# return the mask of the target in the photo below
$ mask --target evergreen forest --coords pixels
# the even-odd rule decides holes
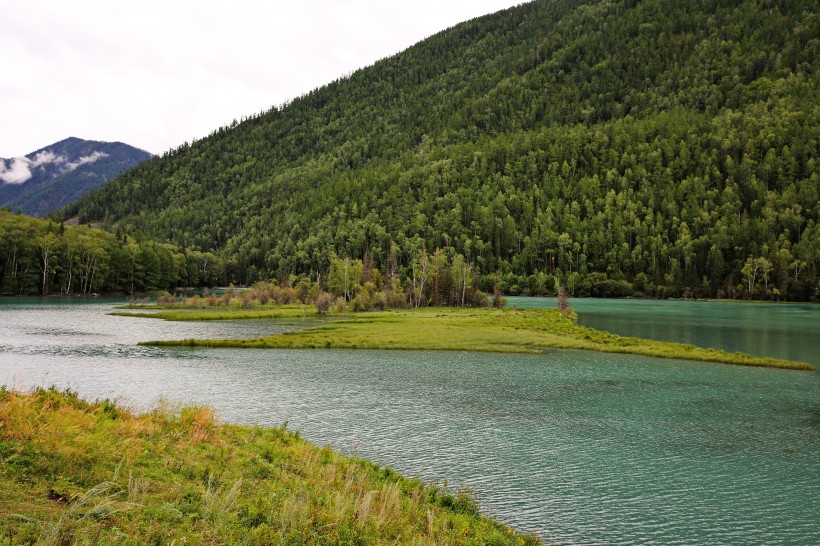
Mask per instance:
[[[371,260],[374,267],[410,283],[425,253],[469,264],[479,291],[492,292],[497,279],[504,294],[553,294],[560,284],[572,295],[747,298],[807,301],[820,298],[820,247],[818,151],[820,132],[820,25],[816,1],[739,0],[538,0],[449,28],[400,53],[262,113],[232,123],[133,168],[53,217],[96,223],[119,235],[100,236],[112,248],[108,274],[89,282],[122,286],[135,278],[123,247],[131,242],[168,263],[168,276],[134,281],[142,288],[169,285],[174,271],[190,276],[183,282],[253,283],[261,279],[326,278],[334,259]],[[176,248],[214,257],[206,270]]]

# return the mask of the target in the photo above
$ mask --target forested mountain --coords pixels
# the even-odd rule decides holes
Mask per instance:
[[[21,157],[10,159],[0,159],[0,208],[7,207],[35,216],[42,216],[61,208],[115,177],[124,170],[151,157],[150,153],[119,142],[115,143],[92,141],[71,137]]]
[[[522,5],[450,28],[394,56],[262,114],[231,125],[130,170],[65,210],[63,214],[219,254],[227,281],[252,282],[258,278],[326,274],[333,255],[369,258],[384,271],[394,266],[408,280],[425,247],[451,257],[460,254],[476,268],[482,290],[490,290],[498,273],[505,293],[550,293],[558,280],[575,294],[622,294],[634,291],[657,296],[767,297],[800,300],[817,299],[820,252],[818,153],[820,126],[820,30],[816,1],[636,0],[592,2],[545,0]]]

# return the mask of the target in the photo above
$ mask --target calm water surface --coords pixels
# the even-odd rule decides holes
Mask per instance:
[[[292,328],[272,321],[184,323],[106,316],[112,301],[79,302],[0,299],[0,382],[19,386],[46,385],[71,386],[87,398],[118,397],[139,409],[161,398],[214,405],[231,422],[277,426],[286,421],[313,441],[390,465],[406,474],[473,488],[485,512],[558,544],[817,544],[820,535],[820,374],[557,350],[538,356],[432,352],[169,349],[134,346],[140,340],[194,337],[244,337]],[[810,350],[818,335],[818,316],[812,307],[794,328],[808,328],[802,336]],[[698,314],[679,312],[674,317],[687,331],[698,330]],[[780,329],[784,319],[770,318]]]
[[[820,366],[820,306],[811,304],[789,304],[688,301],[575,298],[569,302],[579,315],[579,322],[584,325],[622,335],[693,344],[699,346],[807,362]],[[509,297],[510,305],[525,308],[556,307],[556,298]]]

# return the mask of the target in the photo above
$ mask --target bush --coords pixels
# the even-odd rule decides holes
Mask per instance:
[[[295,288],[295,294],[297,299],[302,303],[308,303],[311,297],[311,289],[313,284],[309,278],[305,277],[300,280],[298,284]]]
[[[394,309],[404,309],[407,305],[407,298],[404,292],[397,290],[391,290],[384,293],[384,302],[386,307]]]
[[[253,306],[255,301],[253,295],[250,291],[244,291],[239,294],[240,304],[242,308],[249,308]]]
[[[157,305],[170,306],[174,305],[177,301],[176,297],[166,293],[167,294],[160,295],[157,299]]]
[[[470,300],[470,305],[472,306],[485,308],[489,306],[489,301],[488,297],[486,293],[480,290],[476,290],[472,296]]]
[[[282,305],[295,303],[299,301],[297,291],[291,287],[284,287],[274,286],[271,290],[271,297],[277,304]]]
[[[493,292],[493,299],[492,303],[494,308],[504,308],[507,304],[507,299],[502,293],[501,285],[500,281],[497,277],[496,280]]]
[[[372,310],[373,306],[373,302],[367,290],[361,290],[352,301],[352,306],[354,311],[367,311]]]
[[[329,313],[330,310],[333,303],[333,298],[331,294],[323,292],[317,296],[316,300],[317,312],[323,315]]]

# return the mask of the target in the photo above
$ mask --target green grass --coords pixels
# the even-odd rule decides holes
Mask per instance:
[[[163,311],[158,311],[149,313],[129,311],[113,311],[109,315],[160,319],[172,321],[198,321],[221,320],[260,319],[280,319],[314,317],[319,316],[314,305],[267,305],[252,309],[247,309],[238,307],[194,308],[177,309],[169,310],[162,306],[139,307],[139,309],[167,309]],[[135,309],[138,307],[131,307],[128,309]]]
[[[337,314],[320,320],[319,325],[297,331],[244,340],[205,340],[153,341],[144,344],[159,346],[187,346],[255,348],[319,348],[476,351],[534,353],[552,348],[589,350],[613,353],[624,353],[657,357],[804,370],[814,370],[810,364],[697,347],[690,345],[625,337],[581,326],[553,309],[501,309],[423,308],[411,310]],[[238,313],[219,311],[170,311],[166,316],[141,315],[176,320],[190,320],[244,318],[268,318],[269,310]]]
[[[272,429],[220,424],[208,407],[159,408],[145,414],[134,414],[108,401],[89,403],[52,389],[23,394],[0,389],[0,544],[312,544],[538,544],[538,538],[520,534],[478,513],[475,502],[465,493],[453,494],[415,479],[404,478],[389,468],[312,445],[284,428]]]

